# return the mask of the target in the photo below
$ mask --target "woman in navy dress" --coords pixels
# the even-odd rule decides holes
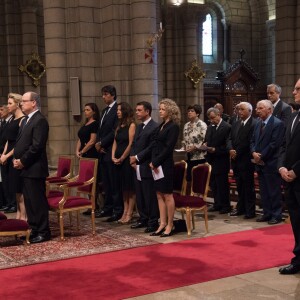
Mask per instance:
[[[6,141],[5,147],[0,159],[1,163],[5,169],[5,176],[7,176],[8,181],[8,193],[9,199],[7,199],[10,204],[8,209],[4,212],[8,213],[17,211],[16,219],[27,220],[27,216],[22,191],[23,186],[22,183],[22,179],[20,175],[21,171],[13,167],[13,162],[14,148],[16,140],[18,136],[21,124],[25,116],[20,108],[22,96],[18,94],[10,93],[8,96],[8,101],[7,106],[8,110],[13,116],[13,120],[8,123],[3,134]]]
[[[122,102],[118,104],[117,110],[117,114],[119,122],[116,132],[114,141],[112,149],[112,160],[114,164],[115,168],[115,173],[116,177],[115,184],[115,188],[119,189],[121,195],[123,195],[124,207],[124,211],[122,216],[118,223],[127,224],[131,222],[134,207],[135,205],[135,201],[134,170],[130,164],[129,156],[131,148],[135,133],[136,127],[134,120],[133,114],[133,110],[128,103]]]
[[[175,212],[175,204],[173,196],[173,171],[174,167],[173,152],[179,136],[179,127],[181,114],[178,106],[172,99],[163,99],[159,104],[159,113],[163,121],[158,128],[152,146],[152,162],[149,164],[154,173],[159,174],[161,169],[163,173],[163,177],[155,181],[155,185],[160,213],[160,225],[156,232],[152,232],[151,236],[167,237],[173,235],[173,220]]]

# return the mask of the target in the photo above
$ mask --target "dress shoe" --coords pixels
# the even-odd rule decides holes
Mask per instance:
[[[219,214],[226,214],[230,213],[230,210],[232,209],[228,208],[226,209],[221,209],[219,212]]]
[[[31,239],[30,238],[30,243],[32,244],[45,242],[50,240],[51,238],[52,237],[48,234],[44,235],[40,235],[40,234],[35,237]]]
[[[280,219],[272,218],[272,219],[268,221],[269,226],[270,225],[273,225],[281,223],[282,220]]]
[[[165,227],[164,228],[157,232],[153,232],[149,235],[152,236],[160,236],[164,233]]]
[[[10,207],[3,212],[7,213],[13,213],[17,212],[17,208],[13,206]]]
[[[30,240],[34,238],[39,234],[36,233],[31,231],[29,238]],[[25,241],[26,240],[26,236],[22,236],[21,235],[20,240]]]
[[[174,230],[173,229],[168,233],[163,232],[160,236],[161,237],[169,237],[173,235],[174,234]]]
[[[246,215],[242,218],[245,219],[252,219],[256,217],[256,215],[255,214],[251,215],[253,214],[249,215]]]
[[[214,206],[210,206],[212,207],[208,208],[208,212],[215,212],[220,210],[216,207]]]
[[[144,231],[146,233],[150,233],[155,232],[158,228],[158,226],[151,226],[147,227]]]
[[[104,221],[107,222],[114,222],[118,221],[121,217],[121,215],[117,215],[115,214],[113,215]]]
[[[144,228],[148,226],[144,223],[140,222],[135,222],[137,223],[132,224],[130,227],[133,229]]]
[[[4,211],[10,208],[7,206],[2,206],[0,209],[0,211]]]
[[[103,210],[101,211],[99,211],[95,212],[95,218],[99,218],[108,217],[112,216],[112,214]]]
[[[237,210],[234,210],[230,212],[229,216],[239,216],[244,214],[244,213]]]
[[[300,267],[299,265],[295,265],[291,264],[285,267],[283,267],[279,269],[279,273],[283,275],[290,275],[295,274],[299,272],[300,272]]]
[[[266,222],[271,220],[271,218],[267,216],[262,215],[263,216],[261,216],[255,220],[257,221],[255,222]]]

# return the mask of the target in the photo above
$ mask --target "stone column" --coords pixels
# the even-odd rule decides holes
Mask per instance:
[[[55,165],[59,155],[74,153],[74,149],[71,149],[68,103],[68,78],[67,69],[65,20],[65,1],[61,0],[52,1],[44,0],[44,18],[45,40],[45,50],[47,73],[48,114],[48,119],[50,127],[49,138],[49,165]]]
[[[132,104],[134,108],[136,103],[142,100],[150,101],[153,107],[153,116],[155,117],[157,111],[158,95],[159,94],[158,89],[158,44],[162,41],[154,41],[152,49],[147,43],[147,39],[148,39],[159,30],[159,21],[157,18],[157,7],[156,9],[157,1],[155,0],[135,0],[131,1],[132,33],[131,47],[132,57]],[[153,59],[146,56],[151,54],[151,49]]]

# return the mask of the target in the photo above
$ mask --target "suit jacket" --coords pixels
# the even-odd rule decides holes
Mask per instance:
[[[280,100],[274,109],[272,115],[281,120],[286,126],[292,114],[292,112],[291,108],[288,104],[281,100]]]
[[[169,121],[170,122],[160,124],[155,131],[154,136],[154,141],[152,144],[152,163],[154,167],[162,166],[163,170],[166,168],[173,168],[174,161],[173,160],[173,153],[179,134],[179,127],[175,122]],[[163,129],[161,129],[163,125]]]
[[[298,112],[295,112],[290,119],[290,121],[287,126],[286,131],[285,142],[282,146],[280,151],[280,155],[278,161],[278,169],[281,167],[285,167],[289,170],[293,170],[297,177],[294,182],[294,187],[300,192],[300,126],[299,122],[293,126],[297,126],[293,132],[293,136],[291,133],[292,124]]]
[[[107,161],[111,160],[111,156],[112,146],[114,140],[116,127],[117,127],[118,120],[117,115],[117,103],[115,103],[111,108],[102,121],[102,124],[100,121],[99,126],[97,133],[97,141],[95,142],[101,142],[101,146],[105,149],[106,153],[100,153],[100,158],[102,158],[106,161]],[[102,111],[102,117],[103,115],[105,110]]]
[[[37,178],[45,178],[49,175],[48,170],[48,163],[46,151],[46,146],[48,138],[49,127],[48,122],[44,116],[38,110],[28,121],[24,127],[21,133],[17,138],[14,150],[14,156],[16,159],[20,159],[24,167],[22,170],[21,175],[22,177]]]
[[[262,132],[261,131],[262,120],[258,121],[255,127],[251,142],[251,153],[256,152],[261,153],[261,158],[265,165],[266,166],[257,166],[258,171],[271,172],[277,172],[277,166],[278,160],[279,150],[282,145],[284,137],[285,129],[284,123],[276,117],[271,116],[267,124]]]
[[[235,159],[232,159],[231,162],[233,169],[246,170],[250,168],[253,169],[253,165],[251,162],[252,156],[251,152],[250,147],[251,140],[255,126],[257,122],[253,117],[250,117],[245,126],[241,129],[241,119],[233,124],[231,130],[229,137],[227,141],[227,146],[228,150],[235,150],[237,154]]]
[[[214,147],[216,152],[212,153],[207,152],[206,159],[208,163],[212,165],[212,172],[216,174],[224,173],[229,172],[230,166],[229,152],[227,148],[227,140],[229,136],[231,129],[231,125],[223,120],[216,131],[215,126],[211,124],[208,127],[205,138],[208,147]]]
[[[137,128],[134,139],[132,144],[131,151],[130,155],[133,156],[137,155],[138,159],[137,164],[140,165],[140,171],[141,177],[147,178],[153,178],[149,164],[151,161],[151,144],[155,130],[158,126],[158,122],[157,124],[152,118],[143,130],[143,124],[140,124]]]

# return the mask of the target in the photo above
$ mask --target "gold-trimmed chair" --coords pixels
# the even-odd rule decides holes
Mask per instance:
[[[61,240],[64,240],[64,230],[63,213],[70,213],[76,210],[77,216],[77,230],[79,230],[79,214],[81,210],[91,209],[92,233],[95,234],[95,202],[97,178],[98,159],[82,158],[79,161],[79,166],[78,175],[70,179],[59,187],[62,190],[63,194],[62,196],[48,197],[48,202],[50,211],[56,212],[59,217]],[[75,195],[71,192],[75,190]]]
[[[208,191],[211,172],[211,167],[208,163],[204,163],[193,167],[192,172],[191,195],[186,195],[174,194],[175,206],[177,211],[181,212],[182,214],[186,213],[186,218],[187,232],[190,237],[192,229],[196,228],[195,227],[195,223],[194,216],[195,212],[200,211],[204,212],[204,218],[205,222],[206,232],[208,232],[208,220],[207,205],[206,200]]]
[[[186,179],[187,165],[186,161],[182,160],[174,163],[174,167],[173,186],[173,193],[176,194],[185,195],[186,193],[186,188],[187,184]]]
[[[13,219],[6,219],[8,218],[4,214],[0,212],[0,236],[15,236],[16,240],[19,235],[25,236],[26,240],[25,241],[26,244],[30,244],[29,240],[31,231],[27,222],[23,220]]]

